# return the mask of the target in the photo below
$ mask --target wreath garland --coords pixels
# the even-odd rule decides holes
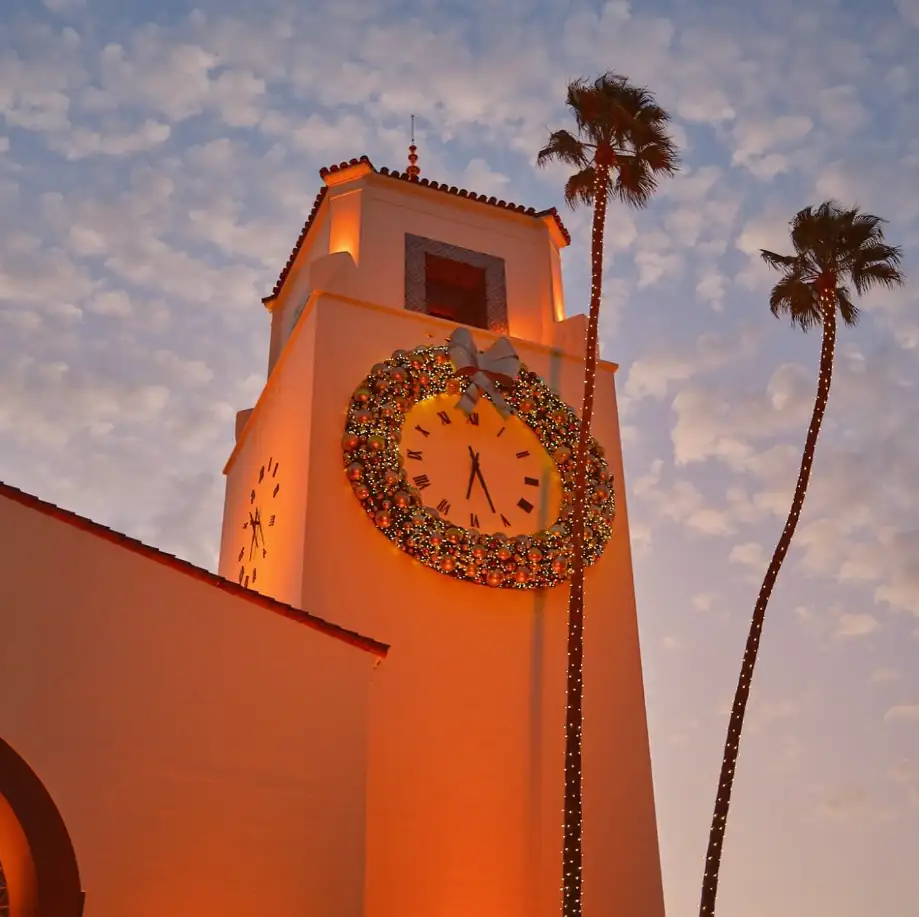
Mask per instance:
[[[437,510],[423,505],[420,492],[410,484],[399,447],[404,416],[420,401],[444,393],[460,395],[469,382],[457,373],[446,346],[420,346],[411,351],[396,349],[391,358],[376,364],[352,394],[342,444],[344,467],[356,498],[381,532],[405,552],[436,571],[470,582],[495,587],[526,589],[558,586],[571,576],[572,547],[569,535],[576,470],[575,454],[580,426],[578,415],[537,376],[521,363],[515,384],[497,386],[506,402],[530,427],[558,467],[563,491],[558,517],[550,527],[535,534],[510,537],[501,532],[485,534],[458,526],[441,517]],[[612,475],[605,460],[602,446],[590,437],[588,474],[589,504],[585,530],[584,558],[587,566],[597,561],[610,537],[615,511]]]

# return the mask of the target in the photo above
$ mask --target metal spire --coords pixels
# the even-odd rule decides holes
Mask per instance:
[[[410,180],[417,181],[420,174],[420,169],[417,163],[419,157],[416,152],[417,148],[414,141],[414,116],[412,113],[411,118],[411,142],[409,148],[409,165],[407,169],[407,174]]]

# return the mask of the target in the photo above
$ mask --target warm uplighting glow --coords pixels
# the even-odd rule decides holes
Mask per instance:
[[[330,232],[329,253],[346,252],[351,255],[356,265],[360,263],[361,199],[361,189],[339,193],[330,200]]]

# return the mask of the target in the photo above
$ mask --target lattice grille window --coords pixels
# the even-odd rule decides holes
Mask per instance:
[[[508,319],[504,261],[500,258],[419,236],[405,234],[405,306],[407,310],[431,314],[458,323],[487,329],[500,334],[508,334]]]

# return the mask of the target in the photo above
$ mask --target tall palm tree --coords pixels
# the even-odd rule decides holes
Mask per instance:
[[[607,206],[610,196],[638,209],[648,203],[662,175],[673,175],[677,166],[677,149],[665,131],[669,118],[648,90],[631,85],[625,77],[607,71],[592,82],[577,80],[568,85],[567,105],[576,120],[577,136],[566,130],[554,131],[536,159],[540,167],[557,160],[577,170],[566,180],[565,201],[572,209],[581,204],[593,205],[591,292],[586,343],[584,387],[572,518],[573,566],[569,600],[563,868],[563,917],[581,917],[582,854],[581,849],[581,758],[584,568],[583,544],[586,524],[588,444],[593,413],[598,352],[598,328],[602,289],[603,243]]]
[[[714,916],[722,849],[739,747],[739,742],[767,605],[799,520],[811,472],[815,448],[827,404],[833,369],[838,312],[846,326],[855,326],[860,312],[852,300],[849,285],[860,295],[877,286],[893,288],[906,280],[899,269],[901,250],[885,243],[881,218],[861,212],[858,207],[844,209],[832,200],[815,207],[801,209],[791,223],[791,241],[795,254],[783,255],[761,249],[763,261],[782,272],[770,295],[770,309],[776,317],[784,316],[804,332],[821,326],[823,334],[816,396],[791,507],[756,601],[730,717],[704,871],[699,917]]]

